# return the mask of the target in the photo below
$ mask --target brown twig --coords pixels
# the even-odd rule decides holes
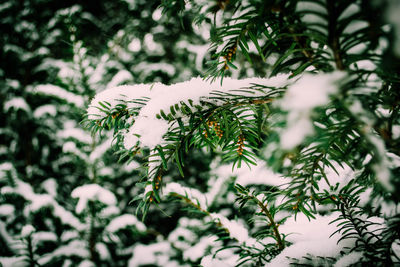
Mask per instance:
[[[267,207],[258,199],[254,196],[252,196],[252,198],[257,204],[261,209],[265,215],[266,215],[269,220],[273,230],[278,246],[279,249],[282,250],[286,247],[285,246],[284,242],[283,242],[278,229],[278,225],[274,220],[273,216],[272,215],[269,211]]]

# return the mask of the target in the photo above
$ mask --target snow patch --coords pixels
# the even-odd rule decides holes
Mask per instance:
[[[45,85],[40,85],[35,88],[34,92],[43,94],[53,96],[66,101],[69,103],[71,103],[80,108],[83,108],[84,104],[84,98],[80,96],[73,93],[69,92],[61,87],[50,84],[43,84]]]
[[[354,264],[358,263],[363,257],[363,253],[355,251],[343,256],[335,263],[334,267],[344,267],[351,266]]]
[[[141,43],[139,39],[135,38],[129,43],[128,48],[128,50],[132,52],[139,52],[141,49]]]
[[[21,237],[23,238],[27,238],[32,235],[35,231],[35,229],[32,225],[28,224],[29,225],[26,225],[22,228],[21,233]]]
[[[200,239],[195,245],[189,248],[183,252],[183,258],[186,260],[190,259],[189,260],[194,262],[203,257],[206,252],[207,248],[215,246],[217,241],[218,237],[214,236],[205,236]],[[223,244],[218,244],[221,245]]]
[[[4,204],[0,205],[0,216],[9,216],[13,214],[15,210],[14,206],[10,204]]]
[[[316,215],[316,219],[309,220],[303,214],[299,214],[295,220],[294,216],[286,220],[284,224],[280,226],[279,231],[283,233],[287,234],[286,240],[294,244],[287,247],[276,257],[270,262],[270,266],[279,267],[290,266],[290,260],[288,257],[299,259],[308,254],[314,256],[331,257],[336,258],[340,256],[340,252],[346,245],[351,247],[354,242],[350,240],[343,240],[338,245],[338,241],[341,235],[336,234],[331,237],[329,236],[337,230],[337,226],[329,223],[340,216],[338,212],[335,212],[327,216]]]
[[[281,134],[281,147],[288,150],[292,149],[298,145],[308,136],[314,132],[314,128],[311,119],[312,112],[316,107],[323,106],[329,103],[330,99],[330,95],[335,94],[338,90],[338,82],[343,79],[345,74],[337,71],[332,73],[315,75],[309,74],[305,74],[289,87],[284,96],[278,103],[279,107],[283,110],[288,111],[287,126]]]
[[[194,203],[199,205],[200,209],[207,210],[207,200],[205,194],[204,194],[198,190],[193,188],[188,188],[174,182],[172,182],[167,184],[163,190],[163,194],[166,195],[175,193],[188,198]]]
[[[19,110],[20,109],[26,111],[28,114],[31,110],[29,106],[25,100],[21,97],[15,97],[5,102],[4,105],[3,109],[6,113],[7,112],[11,109]]]
[[[211,213],[210,216],[213,220],[216,220],[222,224],[228,231],[231,238],[235,239],[240,243],[248,243],[252,244],[256,243],[251,239],[253,238],[249,237],[248,230],[244,227],[245,226],[237,221],[233,221],[228,219],[224,216],[220,214],[215,213]]]
[[[141,222],[133,215],[129,214],[124,214],[113,219],[106,228],[106,230],[113,233],[119,231],[117,230],[122,229],[132,225],[136,227],[138,230],[142,232],[146,231],[146,226]]]
[[[85,144],[91,144],[92,140],[92,138],[90,134],[82,129],[73,127],[75,128],[70,127],[72,128],[67,128],[57,132],[57,137],[61,138],[62,139],[67,139],[72,138],[77,140]]]
[[[107,87],[115,87],[122,84],[127,82],[131,82],[133,80],[133,76],[132,75],[129,71],[125,70],[121,70],[116,74],[114,75],[112,79],[107,85]]]
[[[34,118],[38,119],[46,115],[52,116],[52,117],[56,116],[57,112],[55,105],[49,104],[41,106],[36,109],[35,110],[33,114]]]
[[[158,266],[167,266],[168,263],[170,263],[170,258],[169,254],[171,253],[172,249],[168,241],[163,241],[148,245],[139,245],[135,246],[132,257],[129,261],[128,266],[133,267],[149,264],[147,265],[155,264]]]
[[[200,263],[202,267],[229,267],[236,266],[239,260],[239,255],[235,254],[232,250],[224,249],[224,250],[220,252],[214,257],[213,255],[209,255],[202,258],[201,263]]]
[[[106,189],[105,189],[97,184],[88,184],[76,188],[72,191],[71,196],[74,198],[79,198],[78,204],[77,204],[76,208],[76,212],[79,214],[86,208],[88,200],[93,201],[97,200],[107,205],[114,205],[118,202],[114,194],[110,191]]]

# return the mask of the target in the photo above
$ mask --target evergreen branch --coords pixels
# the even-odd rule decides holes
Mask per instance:
[[[275,222],[274,217],[266,205],[261,201],[252,193],[250,193],[249,189],[246,188],[236,183],[235,188],[239,195],[239,196],[240,207],[242,207],[249,201],[247,200],[252,200],[262,211],[268,219],[269,223],[269,226],[272,227],[274,237],[277,242],[277,243],[279,250],[283,250],[285,248],[285,244],[281,237],[281,234],[279,233],[278,226],[280,225]]]
[[[211,214],[210,212],[204,209],[198,204],[193,202],[189,197],[185,196],[182,195],[174,192],[171,192],[170,195],[178,198],[182,200],[187,204],[195,208],[201,212],[208,216],[212,215]],[[218,226],[222,226],[221,222],[220,224],[219,222]]]
[[[278,224],[275,222],[273,217],[266,206],[256,197],[252,195],[252,198],[254,202],[258,205],[267,217],[268,218],[273,229],[274,235],[277,241],[278,247],[281,251],[282,250],[285,248],[285,245],[282,239],[278,229]]]

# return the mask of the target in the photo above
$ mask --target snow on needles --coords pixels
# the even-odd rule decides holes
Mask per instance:
[[[108,190],[103,188],[97,184],[88,184],[76,188],[72,191],[71,196],[74,198],[79,198],[78,205],[77,203],[76,209],[76,213],[80,214],[86,207],[88,200],[92,201],[97,200],[107,205],[115,205],[117,201],[115,196],[112,192]]]
[[[224,216],[220,214],[216,213],[211,213],[210,215],[212,219],[217,221],[219,222],[228,230],[230,237],[236,239],[240,244],[245,243],[245,244],[250,246],[255,244],[256,242],[249,235],[248,231],[244,226],[243,224],[238,221],[230,220],[228,219]]]
[[[116,232],[120,229],[126,228],[128,226],[134,225],[139,231],[143,232],[146,230],[146,226],[141,222],[133,215],[129,214],[124,214],[113,219],[109,224],[106,229],[109,232]]]
[[[311,114],[314,108],[328,104],[330,99],[329,96],[337,92],[339,81],[344,78],[345,74],[346,73],[337,71],[332,73],[315,75],[309,74],[305,74],[288,88],[283,99],[278,104],[282,109],[288,111],[287,127],[280,136],[282,148],[290,150],[301,143],[305,137],[312,134],[314,129],[311,119]]]
[[[345,247],[352,247],[354,244],[354,240],[346,239],[338,243],[340,235],[336,234],[330,237],[337,229],[336,225],[334,223],[330,223],[339,216],[339,212],[335,212],[326,216],[316,215],[316,219],[309,221],[306,216],[298,215],[297,218],[293,217],[289,218],[284,224],[280,226],[279,230],[283,233],[287,233],[286,241],[293,243],[292,245],[287,247],[267,265],[269,266],[280,267],[289,266],[291,261],[289,257],[299,259],[305,256],[312,256],[331,257],[336,258],[340,257],[341,250]]]
[[[0,189],[0,194],[3,195],[16,193],[22,196],[31,203],[25,206],[24,211],[25,216],[29,216],[33,212],[35,212],[44,207],[50,207],[54,210],[54,215],[60,218],[61,222],[74,228],[80,230],[84,229],[85,227],[73,214],[57,203],[51,195],[47,194],[36,194],[33,189],[31,185],[20,180],[15,178],[16,187],[4,186]]]
[[[272,87],[283,87],[287,83],[288,75],[281,75],[269,79],[259,78],[251,78],[240,80],[225,78],[222,87],[219,82],[210,83],[200,78],[194,78],[188,81],[171,85],[166,85],[159,83],[151,84],[142,84],[130,86],[121,86],[112,88],[99,93],[92,101],[88,109],[88,118],[92,120],[99,119],[106,115],[101,109],[98,102],[109,103],[113,107],[122,102],[128,103],[128,108],[134,107],[135,103],[128,102],[137,99],[148,99],[147,103],[140,110],[139,114],[135,119],[135,123],[129,128],[125,135],[124,145],[128,149],[140,143],[142,147],[146,147],[153,148],[157,145],[163,143],[163,136],[168,131],[169,127],[168,121],[161,119],[157,119],[156,115],[162,110],[167,114],[172,105],[184,103],[189,106],[189,100],[193,101],[193,106],[200,105],[201,100],[211,101],[209,98],[213,91],[229,91],[251,86],[253,84],[260,84]]]
[[[21,232],[21,236],[22,238],[26,238],[30,236],[34,231],[35,233],[35,229],[32,225],[28,224],[29,225],[26,225],[22,228]]]
[[[139,144],[143,147],[153,148],[157,145],[165,143],[163,137],[171,126],[168,121],[155,117],[162,109],[167,115],[172,105],[184,103],[190,107],[189,100],[193,101],[193,106],[200,106],[200,100],[215,101],[219,100],[209,98],[214,90],[228,92],[248,87],[255,83],[271,87],[283,87],[289,85],[284,97],[277,103],[282,109],[288,111],[288,126],[281,134],[281,145],[283,149],[291,149],[300,144],[306,136],[311,135],[314,130],[311,118],[313,110],[317,107],[329,104],[330,95],[337,93],[340,80],[345,77],[345,73],[337,71],[332,73],[313,75],[307,73],[294,82],[289,80],[288,75],[282,75],[270,78],[249,78],[241,80],[225,78],[222,85],[218,82],[210,83],[200,78],[194,78],[188,81],[171,85],[166,85],[159,83],[151,84],[141,84],[130,86],[121,86],[108,89],[96,95],[88,109],[88,118],[92,120],[100,119],[106,115],[98,102],[109,103],[111,108],[122,103],[127,103],[129,108],[136,107],[141,108],[138,116],[134,118],[135,122],[126,132],[124,142],[125,148],[129,149]],[[136,99],[149,99],[142,108],[131,101]],[[247,94],[241,90],[240,94]],[[177,113],[176,117],[183,116]]]
[[[20,109],[26,111],[26,112],[30,112],[31,110],[29,106],[26,102],[22,97],[15,97],[5,102],[4,105],[3,109],[6,113],[9,109],[13,108],[16,110]]]
[[[213,191],[206,193],[202,193],[196,189],[192,188],[188,188],[181,185],[177,183],[171,182],[166,185],[163,191],[163,195],[174,194],[178,194],[187,198],[195,204],[199,206],[200,209],[204,210],[208,210],[208,205],[207,200],[213,198]],[[255,240],[249,236],[249,233],[245,226],[240,221],[230,220],[224,216],[220,214],[216,213],[210,213],[209,215],[211,219],[220,223],[229,233],[230,237],[239,241],[239,243],[244,243],[249,246],[253,246],[256,244],[256,240]],[[225,178],[222,179],[225,180]]]
[[[53,85],[49,84],[44,84],[37,86],[34,90],[34,92],[52,96],[57,97],[61,99],[63,99],[69,103],[71,103],[78,107],[83,107],[84,105],[84,98],[78,95],[72,93],[58,86]]]

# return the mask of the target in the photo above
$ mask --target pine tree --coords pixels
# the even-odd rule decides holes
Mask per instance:
[[[119,87],[103,91],[92,100],[85,123],[95,133],[105,129],[113,129],[115,144],[122,159],[131,159],[139,152],[147,154],[147,180],[137,208],[146,215],[151,205],[161,203],[168,197],[181,200],[204,220],[214,221],[219,241],[213,243],[214,248],[202,253],[201,265],[208,266],[215,264],[233,264],[227,260],[234,258],[236,265],[260,266],[268,263],[272,266],[303,265],[360,265],[391,266],[399,263],[399,155],[399,41],[395,33],[400,26],[392,21],[394,10],[399,10],[395,2],[295,0],[291,1],[224,1],[208,2],[186,1],[163,1],[163,11],[169,17],[190,13],[194,22],[209,28],[211,44],[209,66],[203,80],[198,78],[168,86],[159,83]],[[247,164],[261,173],[261,182],[257,182],[255,172],[243,174],[253,179],[240,179],[240,172],[236,174],[238,183],[219,172],[208,188],[222,189],[216,195],[182,185],[176,176],[165,175],[173,164],[184,178],[187,166],[186,155],[193,149],[209,149],[233,168],[243,169]],[[252,75],[248,69],[265,74],[264,78],[232,79],[229,75],[239,78]],[[222,196],[234,207],[225,216]],[[236,206],[228,194],[236,191]],[[200,244],[211,244],[209,239],[201,239]],[[266,172],[266,163],[276,174]],[[219,198],[221,202],[214,204],[214,198]],[[232,212],[235,207],[243,212]],[[227,254],[217,254],[220,249]]]

